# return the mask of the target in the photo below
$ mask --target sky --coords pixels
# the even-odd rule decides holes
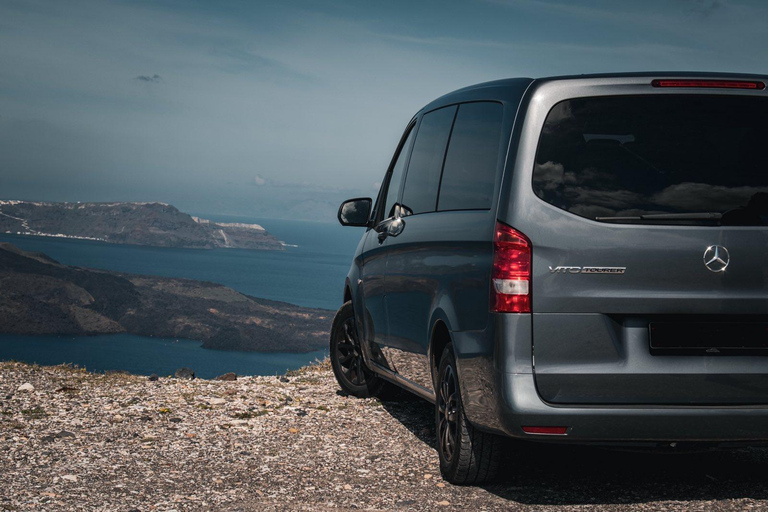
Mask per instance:
[[[674,70],[768,73],[768,46],[764,42],[768,20],[768,6],[758,1],[715,0],[575,1],[562,0],[408,1],[254,1],[0,0],[0,198],[54,201],[163,201],[197,214],[333,220],[339,202],[347,197],[374,196],[406,123],[426,102],[458,88],[492,79],[619,71]]]

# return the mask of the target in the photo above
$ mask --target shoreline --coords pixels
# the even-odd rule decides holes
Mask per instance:
[[[228,351],[204,348],[198,341],[143,337],[125,333],[113,335],[80,336],[0,334],[0,362],[16,361],[21,363],[43,367],[67,367],[84,370],[97,374],[124,372],[145,378],[153,374],[164,376],[172,375],[181,368],[190,368],[198,378],[211,379],[226,373],[234,373],[239,376],[264,376],[281,375],[310,364],[315,364],[328,356],[327,348],[304,352],[262,352]]]

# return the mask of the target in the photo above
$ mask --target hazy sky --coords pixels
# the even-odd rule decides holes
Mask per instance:
[[[374,194],[374,183],[380,181],[402,130],[415,111],[437,96],[466,85],[504,77],[638,70],[711,70],[766,73],[768,10],[761,2],[696,0],[625,2],[601,1],[492,0],[475,2],[249,1],[0,1],[0,198],[63,200],[161,200],[193,211],[282,217],[325,215],[346,195]]]

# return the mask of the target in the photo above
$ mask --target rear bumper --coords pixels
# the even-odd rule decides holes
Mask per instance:
[[[584,406],[558,406],[545,403],[537,393],[533,373],[518,374],[497,372],[496,378],[499,388],[497,409],[498,424],[503,432],[512,437],[544,441],[575,442],[626,442],[669,441],[729,443],[734,442],[752,442],[759,444],[768,440],[768,406],[713,407],[663,406],[633,407],[615,406],[606,407]],[[563,426],[568,428],[566,435],[526,434],[522,426]]]

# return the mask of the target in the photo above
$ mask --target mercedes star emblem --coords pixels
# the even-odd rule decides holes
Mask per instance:
[[[728,267],[730,259],[728,251],[725,247],[718,245],[711,245],[705,250],[703,258],[704,263],[708,270],[715,272],[723,272]]]

